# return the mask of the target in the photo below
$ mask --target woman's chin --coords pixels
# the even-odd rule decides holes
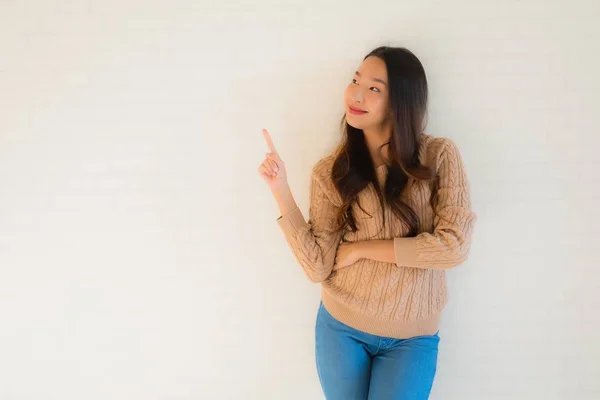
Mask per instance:
[[[346,122],[352,127],[356,129],[363,129],[364,125],[365,124],[362,124],[358,121],[357,121],[353,118],[347,114],[346,115]]]

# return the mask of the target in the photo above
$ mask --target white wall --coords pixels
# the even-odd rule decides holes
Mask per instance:
[[[474,207],[479,217],[469,261],[449,274],[451,297],[443,322],[438,374],[431,399],[544,399],[600,399],[600,319],[598,243],[600,236],[599,190],[600,66],[600,6],[597,1],[337,1],[302,0],[284,5],[277,1],[230,2],[217,6],[208,1],[2,1],[0,7],[0,399],[58,399],[323,399],[314,367],[313,334],[320,289],[306,280],[276,225],[277,209],[255,171],[266,150],[260,128],[269,128],[288,166],[290,179],[302,210],[307,211],[310,168],[337,141],[343,89],[366,52],[381,44],[405,46],[413,50],[426,66],[431,93],[428,133],[452,138],[460,147],[471,183]]]

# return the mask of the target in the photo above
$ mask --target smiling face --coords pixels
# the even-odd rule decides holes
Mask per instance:
[[[379,128],[389,121],[391,116],[389,105],[388,79],[386,65],[382,59],[378,57],[372,56],[365,59],[355,73],[353,79],[346,89],[344,97],[347,123],[355,128],[363,130],[373,128]]]

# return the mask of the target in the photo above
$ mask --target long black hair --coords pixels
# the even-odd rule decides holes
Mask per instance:
[[[389,204],[392,211],[401,221],[407,230],[407,236],[415,236],[420,230],[420,220],[412,208],[401,197],[411,178],[418,180],[434,180],[435,172],[432,167],[421,164],[419,160],[419,150],[423,129],[423,122],[427,109],[428,87],[424,69],[418,58],[411,52],[404,48],[382,46],[371,51],[364,59],[372,56],[380,58],[386,65],[388,77],[389,103],[393,117],[392,134],[388,145],[388,174],[383,193],[377,183],[376,172],[366,142],[363,131],[348,125],[345,114],[342,120],[343,140],[334,162],[332,172],[332,180],[343,201],[342,207],[338,216],[339,229],[358,230],[351,206],[357,200],[358,194],[372,182],[382,206]]]

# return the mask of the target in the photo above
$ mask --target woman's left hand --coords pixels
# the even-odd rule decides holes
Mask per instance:
[[[360,242],[342,242],[338,247],[337,251],[335,264],[332,270],[336,270],[347,267],[353,264],[363,257],[360,254]]]

